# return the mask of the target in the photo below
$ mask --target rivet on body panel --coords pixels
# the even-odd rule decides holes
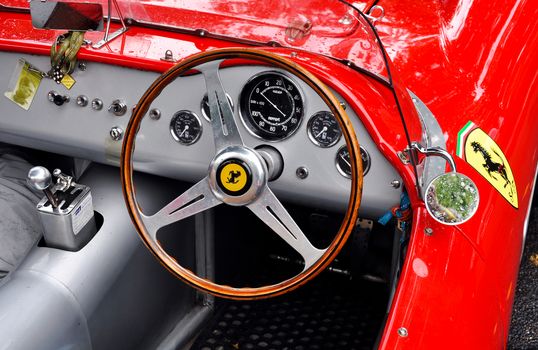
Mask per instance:
[[[406,328],[402,327],[400,327],[397,332],[400,337],[406,337],[408,336],[408,332]]]
[[[424,230],[425,235],[430,236],[434,235],[433,234],[433,229],[429,227],[426,227]]]

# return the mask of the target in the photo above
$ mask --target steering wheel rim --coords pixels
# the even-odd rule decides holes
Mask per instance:
[[[326,268],[341,250],[355,226],[361,199],[363,176],[358,140],[349,119],[338,100],[326,86],[307,70],[289,59],[267,51],[249,48],[227,48],[204,52],[191,56],[180,62],[159,77],[147,90],[136,105],[125,131],[120,160],[122,190],[129,214],[134,225],[143,242],[164,267],[177,277],[197,289],[224,298],[240,300],[272,297],[294,290],[313,278]],[[212,122],[217,154],[213,160],[208,176],[185,192],[156,214],[150,217],[144,215],[137,202],[133,180],[133,155],[136,136],[143,119],[155,98],[173,81],[184,73],[195,69],[201,72],[206,80],[206,89],[215,89],[216,100],[212,102],[210,96],[211,119],[215,120],[213,112],[218,111],[222,125],[229,121],[225,115],[229,104],[226,97],[219,99],[219,94],[225,93],[217,73],[221,62],[230,59],[242,59],[260,62],[286,70],[310,86],[323,100],[330,109],[340,126],[350,154],[351,170],[351,190],[347,209],[341,225],[331,244],[315,257],[315,261],[309,261],[296,247],[291,246],[305,258],[305,269],[294,277],[276,284],[257,287],[244,287],[238,288],[219,284],[198,276],[188,269],[182,266],[162,248],[156,238],[157,229],[167,224],[154,228],[152,224],[161,225],[163,216],[155,218],[162,210],[175,203],[176,211],[185,211],[182,209],[195,207],[202,201],[185,203],[186,198],[190,198],[188,192],[208,185],[211,191],[203,192],[207,198],[203,205],[211,205],[203,211],[219,204],[213,204],[211,194],[216,197],[220,197],[219,187],[214,184],[215,175],[210,172],[216,172],[223,164],[213,165],[223,153],[228,154],[234,150],[229,147],[219,148],[219,143],[237,140],[236,136],[242,141],[234,119],[232,122],[235,129],[224,126],[219,130],[215,128],[216,122]],[[255,202],[262,202],[261,197],[266,196],[272,200],[272,193],[264,179],[265,186],[254,188],[260,191],[253,197],[235,205],[249,206],[251,210],[284,239],[283,234],[270,225],[267,218],[262,218],[260,211],[256,212],[253,208]],[[261,157],[256,161],[256,152],[241,144],[240,151],[246,154],[251,150],[254,154],[243,155],[250,162],[247,168],[257,169]],[[275,218],[280,221],[279,202],[275,195],[277,204],[274,208],[269,206],[266,208],[277,211]],[[284,222],[283,227],[296,225],[291,217],[292,222]],[[218,132],[227,141],[218,140]],[[292,236],[297,233],[293,228],[289,230]],[[175,222],[201,211],[201,210],[177,220],[170,221]],[[216,77],[218,86],[209,85],[214,83]],[[231,118],[235,119],[230,108]],[[207,179],[208,183],[202,183]]]

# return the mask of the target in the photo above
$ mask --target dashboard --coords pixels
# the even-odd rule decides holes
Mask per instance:
[[[284,71],[268,67],[248,65],[228,67],[220,69],[220,77],[234,113],[239,131],[246,145],[252,148],[270,148],[283,159],[283,167],[275,180],[270,182],[270,186],[282,199],[299,204],[331,210],[346,209],[350,188],[348,153],[338,124],[319,96],[299,79]],[[69,90],[49,79],[43,79],[30,108],[25,110],[3,96],[0,105],[0,141],[117,166],[121,149],[121,140],[133,107],[144,92],[159,75],[154,72],[142,71],[94,62],[84,62],[83,70],[77,69],[73,75],[75,83]],[[136,170],[186,181],[196,181],[207,175],[208,165],[215,153],[204,79],[200,73],[177,78],[154,101],[142,123],[136,141],[134,164]],[[376,218],[399,202],[402,179],[378,150],[354,111],[347,107],[346,111],[358,136],[364,167],[364,183],[360,216]],[[1,52],[0,78],[2,86],[7,87],[20,57],[44,71],[50,64],[48,57]],[[347,102],[335,93],[345,107]]]

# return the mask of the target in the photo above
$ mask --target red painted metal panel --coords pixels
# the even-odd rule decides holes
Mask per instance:
[[[386,18],[378,27],[403,81],[424,101],[437,117],[445,135],[449,152],[455,155],[458,132],[470,119],[491,136],[502,149],[512,168],[520,201],[519,209],[514,209],[490,184],[465,162],[458,158],[458,169],[473,179],[479,188],[481,201],[477,215],[456,229],[440,226],[420,211],[416,211],[411,244],[398,291],[380,347],[386,349],[449,348],[480,349],[503,348],[507,337],[521,251],[523,226],[529,203],[538,156],[538,146],[536,137],[538,108],[537,93],[538,89],[538,24],[534,19],[538,11],[531,1],[461,1],[427,3],[412,1],[380,1],[386,12]],[[414,267],[416,259],[421,259],[432,273],[424,278],[418,277]],[[409,334],[405,339],[396,333],[399,327],[407,327]],[[433,227],[435,236],[429,237],[423,234],[424,227]]]

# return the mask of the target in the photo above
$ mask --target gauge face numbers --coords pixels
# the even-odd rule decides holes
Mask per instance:
[[[347,178],[351,178],[351,166],[350,155],[348,150],[346,146],[342,146],[338,151],[336,157],[336,167],[339,173],[343,176]],[[371,159],[369,153],[360,145],[360,152],[363,168],[363,177],[367,174],[370,168],[371,163]]]
[[[316,145],[325,148],[333,146],[339,141],[342,134],[338,123],[332,113],[326,111],[322,111],[315,114],[311,117],[308,123],[307,128],[309,139]]]
[[[207,121],[211,121],[209,104],[208,100],[208,96],[206,92],[201,102],[201,109],[202,115]],[[233,113],[234,109],[234,105],[232,99],[230,95],[226,94],[227,99],[231,107]]]
[[[287,77],[282,74],[275,72],[271,72],[258,75],[251,79],[242,90],[240,102],[241,111],[241,115],[247,129],[257,136],[270,141],[275,141],[284,139],[290,136],[298,129],[303,117],[303,100],[300,92],[297,86]]]
[[[184,110],[175,113],[171,120],[170,127],[170,131],[174,140],[184,145],[189,145],[193,144],[200,138],[202,131],[202,126],[199,119],[197,115],[190,111]]]

